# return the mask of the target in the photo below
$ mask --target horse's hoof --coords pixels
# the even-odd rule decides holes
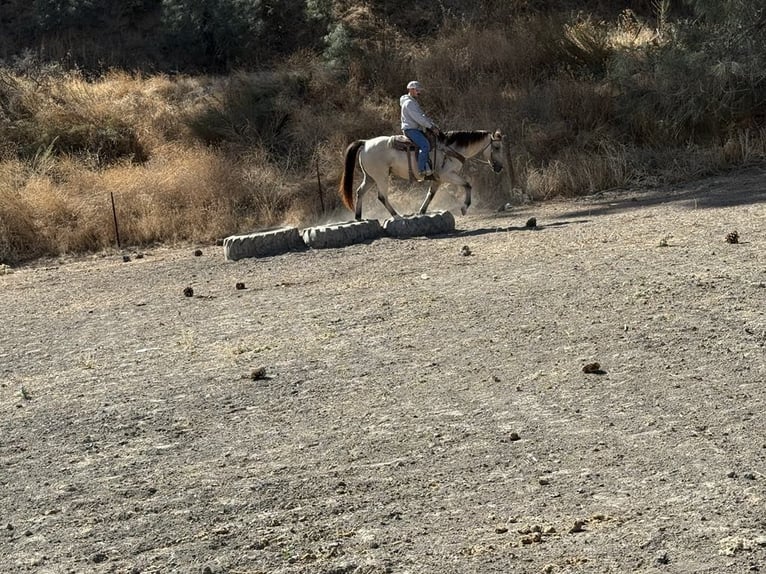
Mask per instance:
[[[462,207],[461,208],[461,215],[465,216],[468,210],[468,208],[464,206]]]

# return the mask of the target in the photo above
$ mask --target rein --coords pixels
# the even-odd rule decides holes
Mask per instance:
[[[477,159],[476,155],[477,156],[481,155],[495,140],[490,136],[490,140],[480,151],[475,154],[470,158],[468,159],[472,159],[477,162],[483,164],[485,163],[490,166],[492,165],[490,161],[489,160],[485,160]]]
[[[458,160],[463,164],[466,162],[467,158],[461,154],[455,151],[449,147],[445,147],[444,152],[445,156],[449,157],[453,157]]]

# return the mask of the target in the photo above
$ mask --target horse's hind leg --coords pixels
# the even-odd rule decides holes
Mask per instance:
[[[362,200],[364,195],[369,188],[373,185],[372,181],[368,179],[367,174],[363,172],[363,178],[361,183],[355,192],[354,204],[355,206],[355,217],[356,221],[361,221],[362,217]]]
[[[383,204],[389,212],[394,218],[402,218],[398,213],[393,207],[388,200],[387,196],[379,191],[378,198]]]
[[[384,178],[376,179],[376,184],[378,188],[378,199],[385,207],[394,218],[402,218],[398,213],[393,207],[390,203],[387,196],[388,186],[388,173]]]
[[[425,199],[418,212],[420,214],[425,214],[427,209],[434,197],[439,186],[441,182],[435,181],[429,186]]]

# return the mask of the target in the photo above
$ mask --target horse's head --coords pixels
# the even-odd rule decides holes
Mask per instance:
[[[490,143],[485,150],[485,158],[490,165],[494,173],[499,173],[503,170],[506,159],[506,155],[503,146],[503,136],[499,129],[494,132],[495,133],[490,134]]]

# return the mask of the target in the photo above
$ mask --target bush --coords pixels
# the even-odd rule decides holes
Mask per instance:
[[[93,90],[87,89],[82,79],[75,75],[62,75],[50,76],[34,81],[21,79],[6,73],[1,73],[0,81],[0,137],[15,148],[17,156],[22,159],[33,160],[42,155],[77,155],[85,158],[96,167],[107,165],[127,158],[138,163],[145,162],[149,155],[132,126],[122,118],[113,103],[106,103],[95,95]]]
[[[160,241],[210,241],[224,235],[287,222],[299,226],[327,220],[339,205],[335,190],[342,166],[342,153],[350,141],[399,132],[398,99],[408,81],[416,77],[427,85],[423,107],[445,129],[502,129],[510,146],[517,186],[534,199],[585,194],[628,185],[649,185],[702,175],[716,169],[766,157],[766,33],[755,4],[726,2],[722,14],[710,12],[711,1],[692,2],[695,19],[684,19],[663,0],[653,3],[659,10],[625,11],[609,20],[606,2],[600,16],[555,11],[550,3],[485,1],[469,6],[444,0],[427,26],[438,26],[438,33],[423,34],[419,27],[424,6],[377,2],[357,6],[341,0],[309,0],[312,33],[332,21],[339,25],[323,51],[301,50],[279,61],[279,66],[237,72],[230,76],[145,75],[115,71],[95,78],[54,67],[34,69],[32,58],[17,61],[16,71],[0,73],[0,259],[14,262],[41,255],[111,248],[114,238],[108,192],[114,192],[123,241],[139,245]],[[476,187],[475,206],[493,207],[512,198],[506,181],[477,164],[465,166]],[[210,0],[179,0],[165,5],[195,8],[187,14],[177,13],[176,32],[204,33],[201,17]],[[228,0],[224,7],[243,22],[221,22],[216,33],[283,16],[241,9],[254,3]],[[137,10],[159,5],[155,0],[137,0],[124,7]],[[242,46],[228,45],[223,56],[228,65],[250,38]],[[285,37],[282,46],[297,45],[295,35]],[[256,42],[279,31],[262,29]],[[297,10],[305,2],[290,0],[288,8]],[[393,186],[406,187],[409,183],[392,179]]]
[[[14,264],[25,259],[40,256],[48,251],[49,246],[41,244],[38,234],[38,227],[35,215],[29,203],[25,199],[21,192],[21,185],[25,178],[24,173],[26,169],[22,163],[17,161],[5,161],[0,164],[0,264]]]
[[[284,135],[306,88],[306,79],[300,75],[266,73],[262,74],[247,74],[241,73],[232,77],[226,84],[220,99],[210,99],[207,107],[194,113],[187,122],[195,136],[207,145],[226,145],[236,149],[263,148],[274,159],[284,158],[294,151],[294,143]]]
[[[609,77],[618,94],[616,101],[617,118],[636,142],[664,147],[669,141],[678,146],[691,141],[719,143],[735,129],[743,127],[753,128],[766,114],[766,73],[762,56],[758,53],[747,57],[740,53],[740,59],[723,58],[716,43],[716,50],[694,30],[678,30],[674,41],[645,46],[642,50],[625,51],[616,55],[611,62]]]

